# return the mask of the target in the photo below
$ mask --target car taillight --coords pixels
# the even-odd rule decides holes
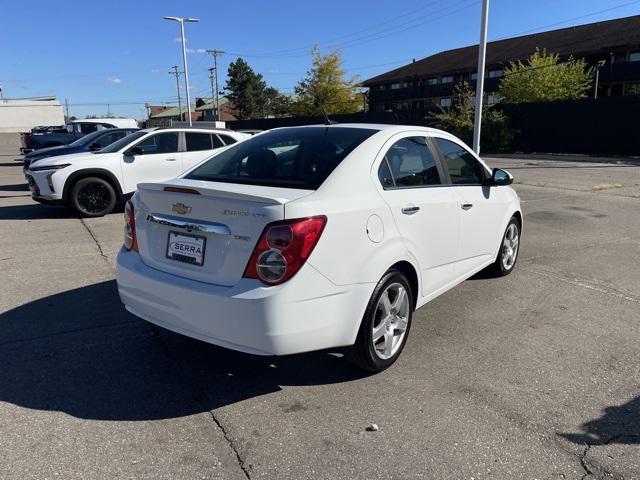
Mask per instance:
[[[313,217],[275,222],[267,225],[261,235],[244,272],[244,277],[258,279],[269,285],[275,285],[285,282],[298,272],[312,252],[318,241],[327,222],[327,216],[315,216]]]
[[[136,236],[135,219],[134,208],[131,201],[127,201],[125,207],[124,216],[125,220],[124,235],[124,246],[127,250],[134,251],[138,251],[137,240]]]

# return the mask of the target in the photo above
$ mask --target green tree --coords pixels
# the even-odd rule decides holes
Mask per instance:
[[[265,90],[265,105],[264,110],[265,116],[279,117],[288,116],[291,112],[291,100],[289,96],[283,94],[273,87],[267,87]]]
[[[263,79],[262,75],[256,73],[242,58],[238,58],[236,61],[231,63],[228,68],[226,85],[225,86],[225,95],[237,110],[239,119],[248,119],[262,117],[264,114],[265,106],[267,101],[265,93],[266,88],[266,84]]]
[[[525,62],[511,62],[509,66],[505,68],[504,77],[501,81],[499,89],[499,95],[503,101],[513,103],[579,99],[585,97],[591,86],[593,70],[588,67],[583,59],[575,59],[571,57],[566,61],[560,63],[558,54],[549,54],[544,50],[537,49]]]
[[[474,97],[474,92],[468,82],[461,82],[454,87],[452,108],[446,109],[441,108],[439,113],[429,113],[429,118],[436,127],[453,134],[468,144],[472,144],[474,125],[475,110]],[[514,133],[509,124],[508,117],[494,106],[487,105],[483,107],[482,116],[481,143],[483,150],[491,152],[503,152],[508,150],[514,137]]]
[[[312,51],[312,66],[307,75],[295,88],[296,99],[293,105],[294,113],[301,115],[321,115],[323,106],[327,114],[340,113],[352,113],[360,110],[362,106],[362,99],[356,85],[358,78],[354,77],[350,79],[345,79],[345,72],[342,67],[342,61],[339,53],[335,51],[322,55],[316,45]]]

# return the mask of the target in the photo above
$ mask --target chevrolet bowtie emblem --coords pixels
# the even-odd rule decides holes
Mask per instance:
[[[172,205],[172,211],[179,214],[183,215],[191,212],[193,207],[185,205],[181,203],[177,203]]]

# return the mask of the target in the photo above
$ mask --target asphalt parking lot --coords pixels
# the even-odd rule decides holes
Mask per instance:
[[[0,263],[3,281],[0,291],[0,477],[19,479],[85,478],[376,479],[523,479],[640,478],[640,166],[543,160],[495,159],[489,163],[511,170],[526,213],[521,256],[513,275],[497,280],[477,276],[418,310],[404,354],[390,370],[368,377],[348,366],[339,355],[324,352],[281,358],[259,358],[231,352],[156,328],[128,314],[120,304],[114,280],[114,259],[122,240],[122,213],[91,220],[77,220],[62,208],[41,206],[30,199],[15,150],[7,146],[0,154]],[[377,432],[365,431],[371,422],[380,426]]]

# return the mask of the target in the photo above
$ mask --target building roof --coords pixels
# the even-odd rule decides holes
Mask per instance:
[[[537,48],[546,50],[550,53],[555,53],[563,57],[569,56],[580,57],[586,54],[608,54],[617,47],[640,46],[640,15],[577,26],[490,42],[487,45],[486,62],[488,66],[506,64],[511,61],[522,60],[530,56]],[[477,69],[478,45],[474,45],[441,52],[363,81],[363,86],[369,86],[393,80],[416,76],[427,76],[443,73],[472,70]]]
[[[215,108],[215,103],[214,99],[203,99],[207,103],[205,103],[194,110],[199,111],[211,110]],[[220,97],[219,102],[220,106],[224,105],[224,104],[228,103],[228,99],[224,97]]]
[[[172,107],[168,108],[150,116],[150,118],[163,118],[178,117],[182,113],[187,113],[188,111],[187,106],[182,106],[182,108]]]

